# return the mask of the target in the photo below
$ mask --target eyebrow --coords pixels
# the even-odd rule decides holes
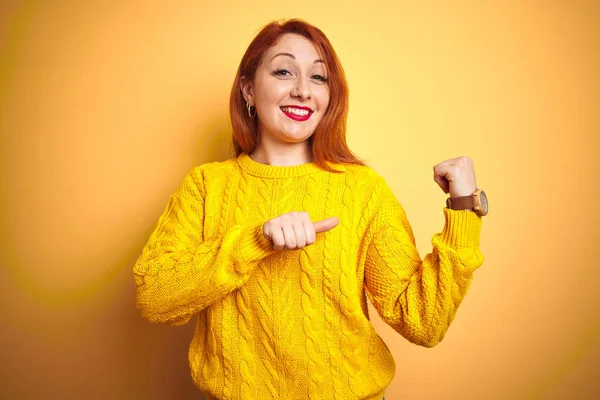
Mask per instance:
[[[286,56],[291,58],[295,60],[296,59],[294,55],[290,53],[287,53],[283,52],[277,54],[271,58],[271,61],[278,56]],[[312,63],[323,63],[325,62],[321,59],[317,59]]]

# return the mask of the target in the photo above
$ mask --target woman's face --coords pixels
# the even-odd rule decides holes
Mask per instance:
[[[256,107],[260,139],[286,143],[296,143],[305,141],[313,134],[327,109],[330,100],[326,66],[319,53],[311,41],[300,35],[294,34],[284,34],[276,44],[266,51],[257,70],[253,82],[242,79],[242,91],[246,100]]]

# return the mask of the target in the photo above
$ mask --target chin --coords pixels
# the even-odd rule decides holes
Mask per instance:
[[[310,135],[296,135],[291,137],[290,139],[291,139],[295,142],[304,142],[308,140],[312,135],[312,134]]]
[[[310,134],[302,133],[295,133],[285,132],[287,133],[282,133],[279,137],[287,141],[298,142],[304,141],[308,139],[311,135]]]

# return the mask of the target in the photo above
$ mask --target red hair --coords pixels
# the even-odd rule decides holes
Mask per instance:
[[[233,130],[232,139],[236,157],[243,152],[248,154],[254,151],[257,143],[258,135],[258,119],[249,117],[240,86],[240,81],[243,76],[252,81],[266,51],[277,42],[282,35],[289,33],[299,34],[310,40],[322,55],[328,72],[328,82],[330,93],[330,100],[327,110],[312,136],[308,139],[314,162],[321,168],[330,172],[341,172],[330,167],[327,163],[367,165],[350,151],[346,143],[346,133],[348,109],[348,86],[342,66],[329,40],[321,30],[299,19],[291,19],[287,21],[272,22],[264,26],[247,48],[238,68],[230,95],[230,116]]]

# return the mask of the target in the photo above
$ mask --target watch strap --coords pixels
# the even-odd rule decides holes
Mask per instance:
[[[474,202],[473,195],[468,195],[470,196],[466,196],[451,198],[447,198],[446,202],[447,208],[457,210],[474,209],[475,205]]]

